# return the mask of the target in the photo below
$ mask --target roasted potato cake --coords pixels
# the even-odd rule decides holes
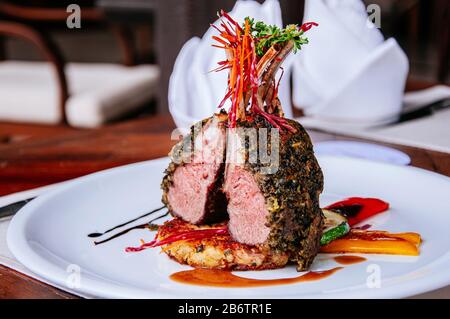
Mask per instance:
[[[287,264],[289,257],[287,253],[276,253],[262,245],[249,245],[239,243],[233,240],[229,234],[224,235],[214,235],[208,238],[184,240],[178,241],[162,246],[162,250],[171,258],[182,264],[186,264],[196,268],[203,268],[229,270],[259,270],[281,268]],[[163,240],[172,235],[188,231],[219,228],[223,228],[226,224],[226,222],[218,224],[197,226],[186,222],[178,218],[174,218],[158,228],[157,240]]]

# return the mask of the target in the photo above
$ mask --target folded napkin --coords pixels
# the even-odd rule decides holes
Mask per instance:
[[[217,109],[226,92],[227,80],[227,72],[209,72],[217,67],[217,62],[225,59],[224,51],[212,47],[213,41],[211,37],[217,34],[217,30],[211,26],[201,39],[197,37],[190,39],[183,47],[176,60],[169,84],[169,109],[178,128],[185,132],[195,122],[212,115]],[[243,22],[245,17],[250,16],[257,20],[262,20],[266,23],[282,27],[281,9],[278,0],[267,0],[262,4],[250,1],[237,1],[233,9],[229,14],[238,22]],[[290,59],[284,62],[285,70],[284,81],[281,81],[279,92],[280,100],[287,117],[292,116],[290,99],[289,72]],[[230,104],[225,104],[226,108]]]
[[[297,119],[305,128],[323,131],[331,133],[363,138],[381,142],[398,144],[421,148],[450,154],[450,110],[449,108],[436,111],[431,115],[399,123],[393,123],[386,125],[382,125],[367,127],[360,127],[339,121],[332,122],[327,119],[316,117],[304,117]],[[419,108],[441,100],[450,98],[450,86],[439,85],[434,87],[418,91],[409,92],[404,95],[403,102],[403,111],[408,112],[419,109]]]
[[[159,68],[154,65],[142,65],[131,67],[115,64],[91,63],[69,63],[65,68],[70,96],[66,102],[66,110],[69,124],[78,127],[95,127],[126,114],[143,105],[155,97],[158,88]],[[52,66],[45,62],[9,61],[2,61],[0,65],[0,120],[6,121],[29,122],[49,124],[58,124],[61,120],[59,94]]]
[[[343,122],[357,126],[368,126],[395,121],[400,114],[405,83],[409,68],[408,59],[396,41],[392,38],[385,40],[379,30],[369,21],[365,6],[361,0],[306,0],[304,21],[315,21],[319,23],[319,27],[308,33],[310,44],[304,47],[294,62],[293,79],[293,96],[294,104],[302,108],[307,116]]]
[[[423,106],[428,105],[441,100],[450,99],[450,86],[444,85],[437,85],[426,89],[409,92],[405,93],[403,100],[403,112],[408,112],[416,110]]]

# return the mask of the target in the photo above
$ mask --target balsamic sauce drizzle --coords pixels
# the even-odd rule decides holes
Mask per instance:
[[[152,223],[161,218],[166,216],[170,213],[166,211],[166,213],[153,219],[149,222],[126,229],[110,237],[100,241],[95,241],[94,244],[96,245],[104,243],[121,236],[127,233],[132,230],[137,229],[142,229],[146,228],[153,229],[158,226]],[[150,212],[135,218],[131,220],[111,228],[107,230],[102,233],[94,232],[96,233],[91,233],[87,235],[90,238],[97,238],[102,236],[110,232],[127,225],[137,220],[155,213],[165,208],[165,206],[163,206],[153,210]]]
[[[103,240],[99,241],[94,241],[94,244],[97,245],[107,242],[113,239],[121,236],[127,233],[132,230],[137,229],[142,229],[146,228],[148,224],[146,223],[144,224],[138,225],[127,229],[116,234]]]

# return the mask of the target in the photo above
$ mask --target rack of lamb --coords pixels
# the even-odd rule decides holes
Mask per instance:
[[[298,122],[285,118],[278,94],[278,88],[282,75],[282,63],[291,52],[296,52],[308,41],[303,34],[317,24],[289,25],[283,29],[246,18],[243,24],[239,24],[222,10],[217,28],[219,35],[212,38],[217,42],[213,45],[224,50],[226,59],[218,63],[217,71],[229,71],[226,93],[217,113],[192,126],[189,134],[174,147],[170,154],[171,160],[162,182],[163,195],[162,200],[175,218],[159,228],[157,238],[147,246],[162,246],[164,252],[179,262],[203,268],[246,270],[267,269],[283,267],[290,261],[295,263],[299,271],[308,269],[319,250],[323,224],[323,217],[319,204],[319,196],[323,188],[323,175],[314,154],[311,141],[305,130]]]

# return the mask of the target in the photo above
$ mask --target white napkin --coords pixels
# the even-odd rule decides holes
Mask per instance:
[[[305,46],[295,60],[293,75],[293,97],[295,105],[301,106],[307,116],[330,119],[328,120],[352,123],[358,126],[367,126],[394,121],[400,113],[404,88],[409,67],[407,57],[394,39],[384,40],[379,30],[369,22],[365,6],[361,0],[306,0],[304,22],[315,21],[319,23],[319,27],[315,28],[308,32],[310,44]]]
[[[426,89],[405,93],[403,100],[403,112],[413,111],[423,106],[445,99],[450,99],[450,86],[444,85],[437,85]]]
[[[146,103],[156,96],[159,78],[159,68],[154,65],[141,65],[130,67],[116,64],[96,63],[69,63],[65,68],[70,96],[66,102],[66,110],[69,124],[78,127],[95,127],[133,111]],[[59,96],[55,75],[51,65],[45,62],[13,61],[2,61],[0,65],[0,120],[5,121],[56,124],[60,123],[62,116],[60,111]]]
[[[225,59],[224,51],[211,46],[213,43],[212,36],[217,35],[217,31],[211,26],[202,38],[192,38],[184,45],[176,60],[169,84],[169,108],[176,124],[180,130],[185,132],[195,122],[212,115],[215,112],[226,91],[227,81],[227,71],[209,72],[217,67],[217,62]],[[281,9],[278,0],[267,0],[262,4],[252,0],[245,1],[237,1],[229,15],[241,24],[246,16],[250,16],[257,20],[262,20],[266,23],[282,27]],[[284,79],[281,83],[279,91],[280,99],[287,117],[292,116],[290,99],[289,72],[290,68],[288,66],[291,60],[284,62],[285,70]],[[225,107],[229,106],[228,102]]]
[[[305,128],[318,130],[336,134],[363,138],[376,141],[422,148],[445,153],[450,153],[450,139],[448,138],[450,133],[450,108],[435,111],[432,115],[400,123],[367,127],[357,127],[353,124],[340,121],[333,122],[325,118],[313,117],[304,117],[297,119]],[[450,97],[450,87],[442,85],[438,85],[427,89],[405,93],[403,99],[403,112],[409,112],[417,109],[421,107]]]

